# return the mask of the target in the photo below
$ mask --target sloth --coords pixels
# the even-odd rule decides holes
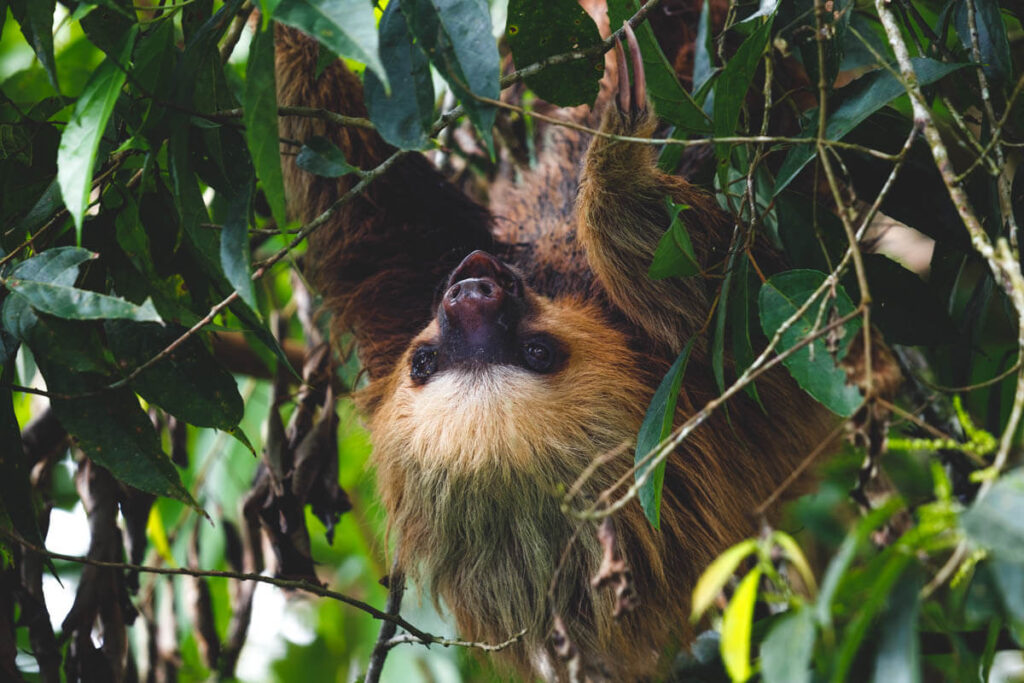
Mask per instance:
[[[591,679],[636,680],[664,671],[665,651],[690,640],[689,597],[700,571],[721,551],[757,530],[752,512],[830,432],[835,421],[781,370],[768,372],[756,382],[762,406],[742,394],[691,434],[666,461],[659,530],[652,527],[635,500],[610,517],[615,555],[628,565],[637,607],[618,614],[615,592],[592,584],[606,550],[592,528],[561,509],[564,492],[580,478],[578,500],[592,501],[632,468],[635,438],[656,387],[684,345],[697,334],[677,406],[676,425],[717,394],[704,329],[718,287],[711,276],[654,280],[647,275],[656,246],[669,224],[665,198],[690,207],[683,216],[704,273],[722,272],[734,226],[710,194],[655,167],[652,147],[554,127],[545,128],[537,165],[517,177],[508,172],[493,182],[487,207],[458,190],[421,154],[407,153],[313,234],[308,255],[336,337],[353,341],[367,381],[355,397],[372,435],[373,463],[398,566],[452,613],[461,638],[498,643],[525,629],[522,639],[496,655],[521,676],[559,680],[569,675],[551,637],[555,619]],[[277,27],[278,102],[366,117],[360,80],[338,60],[317,76],[317,43],[292,29]],[[638,46],[629,31],[628,53],[637,75],[631,84],[620,45],[618,63],[609,64],[597,105],[556,112],[610,134],[648,138],[658,123],[646,97]],[[281,136],[295,141],[326,135],[360,168],[373,168],[394,151],[373,130],[328,125],[309,118],[281,117]],[[331,206],[354,182],[310,175],[283,156],[290,209],[301,219],[310,220]],[[757,243],[752,248],[764,268],[779,263],[771,249]]]

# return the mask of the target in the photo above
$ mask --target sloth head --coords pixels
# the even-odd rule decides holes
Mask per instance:
[[[636,433],[646,396],[635,353],[629,348],[625,335],[613,329],[598,306],[573,298],[550,299],[534,292],[517,272],[486,252],[476,251],[466,257],[447,279],[434,319],[410,344],[389,377],[371,423],[378,463],[443,466],[454,474],[488,466],[504,469],[531,470],[566,466],[565,455],[576,466],[626,442]]]

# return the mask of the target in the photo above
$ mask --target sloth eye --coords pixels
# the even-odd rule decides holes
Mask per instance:
[[[415,351],[412,357],[410,375],[413,380],[418,383],[424,383],[437,369],[437,350],[432,347],[421,347]]]
[[[522,347],[523,357],[525,363],[528,368],[537,372],[548,372],[553,368],[555,361],[555,352],[551,344],[544,340],[535,339],[525,343]]]

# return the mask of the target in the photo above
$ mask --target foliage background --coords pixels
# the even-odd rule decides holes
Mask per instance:
[[[134,5],[120,0],[2,0],[0,48],[0,297],[0,494],[3,502],[0,673],[32,680],[135,679],[347,680],[364,673],[380,627],[367,613],[328,598],[300,597],[263,584],[256,591],[252,625],[237,638],[252,581],[135,573],[97,561],[206,571],[259,572],[266,566],[250,542],[262,524],[284,575],[323,581],[332,589],[382,609],[386,598],[382,521],[366,459],[370,447],[349,402],[333,400],[360,382],[351,359],[330,367],[315,345],[324,335],[299,267],[309,229],[286,219],[279,165],[269,16],[320,36],[324,54],[364,64],[372,123],[390,143],[407,150],[440,148],[440,162],[485,184],[492,167],[493,128],[530,132],[533,95],[564,105],[589,102],[596,92],[596,57],[609,46],[577,10],[524,2],[394,2],[386,9],[361,1],[263,0],[263,23],[244,29],[250,3],[201,0]],[[1024,284],[1016,235],[1024,204],[1024,181],[1015,172],[1024,135],[1021,4],[988,0],[942,2],[726,3],[693,17],[692,80],[682,83],[672,65],[671,14],[637,25],[651,99],[669,128],[659,163],[674,169],[685,146],[716,138],[701,178],[739,220],[710,335],[720,390],[757,392],[749,378],[768,360],[757,330],[771,340],[787,319],[795,325],[773,341],[795,378],[849,423],[855,444],[821,464],[821,489],[791,504],[784,525],[736,547],[710,568],[693,599],[708,628],[675,673],[684,680],[854,680],[987,679],[997,653],[1019,651],[1024,637],[1024,488],[1018,464]],[[924,232],[935,244],[926,280],[849,240],[875,199],[883,212]],[[387,656],[387,680],[477,680],[494,674],[464,649],[400,645]],[[637,495],[656,520],[657,463],[694,424],[671,425],[673,391],[658,394],[639,438]],[[907,379],[897,399],[859,369],[834,363],[871,328],[876,324]],[[657,276],[692,277],[698,272],[686,251],[686,209],[667,207],[673,219],[651,269]],[[336,148],[311,140],[283,142],[311,174],[338,176],[353,172]],[[751,226],[783,248],[795,270],[763,280],[744,247]],[[522,71],[499,82],[498,52],[473,48],[491,25]],[[401,615],[428,633],[456,635],[412,594]],[[433,69],[416,47],[402,60],[395,48],[423,43],[430,20],[445,28]],[[487,102],[526,73],[525,111],[498,110]],[[457,99],[479,144],[460,146],[447,129]],[[923,93],[916,110],[906,92],[915,88],[896,56],[907,43]],[[639,3],[609,2],[613,27],[637,13]],[[246,517],[242,505],[255,496],[278,516]],[[345,125],[366,124],[318,112],[291,112]],[[43,561],[32,550],[44,539],[55,556]],[[166,347],[194,325],[197,331],[171,353]],[[877,497],[876,465],[892,483]],[[399,5],[411,19],[407,29],[394,21]],[[683,361],[665,382],[685,381]]]

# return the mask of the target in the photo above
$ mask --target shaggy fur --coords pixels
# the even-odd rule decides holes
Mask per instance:
[[[579,534],[549,601],[551,576],[578,523],[560,511],[561,494],[594,459],[618,449],[622,451],[584,484],[582,500],[592,500],[632,465],[632,444],[654,390],[679,350],[708,316],[716,283],[698,277],[652,282],[646,274],[655,245],[667,226],[664,196],[694,207],[683,215],[704,268],[720,267],[733,226],[708,195],[655,169],[650,147],[596,139],[588,143],[579,134],[550,128],[539,167],[516,185],[500,180],[492,191],[496,230],[488,212],[457,192],[420,155],[410,155],[317,233],[310,252],[337,331],[353,334],[370,381],[359,397],[372,434],[378,483],[401,566],[453,612],[461,638],[498,642],[525,628],[524,641],[498,655],[523,675],[565,676],[549,642],[553,612],[561,615],[591,677],[630,681],[656,673],[663,649],[689,638],[689,596],[697,576],[723,548],[756,531],[752,511],[828,433],[833,421],[781,372],[769,373],[756,385],[769,414],[742,395],[693,434],[667,463],[660,532],[652,529],[635,501],[614,517],[620,554],[631,564],[641,606],[615,621],[612,591],[590,586],[603,552],[592,529]],[[565,347],[566,361],[557,371],[542,375],[516,366],[496,365],[454,368],[415,383],[409,374],[413,350],[437,339],[436,294],[451,269],[473,248],[486,248],[518,269],[527,286],[521,332],[544,331]],[[359,82],[338,62],[315,78],[316,45],[291,30],[278,29],[279,102],[365,116]],[[330,137],[353,163],[369,169],[391,151],[375,134],[295,117],[282,120],[282,137],[303,140],[316,133]],[[295,212],[307,219],[325,208],[350,185],[306,175],[286,159],[286,176]],[[680,395],[677,424],[717,394],[706,350],[696,348]],[[646,137],[654,128],[652,115],[625,116],[611,105],[602,120],[604,130]]]

